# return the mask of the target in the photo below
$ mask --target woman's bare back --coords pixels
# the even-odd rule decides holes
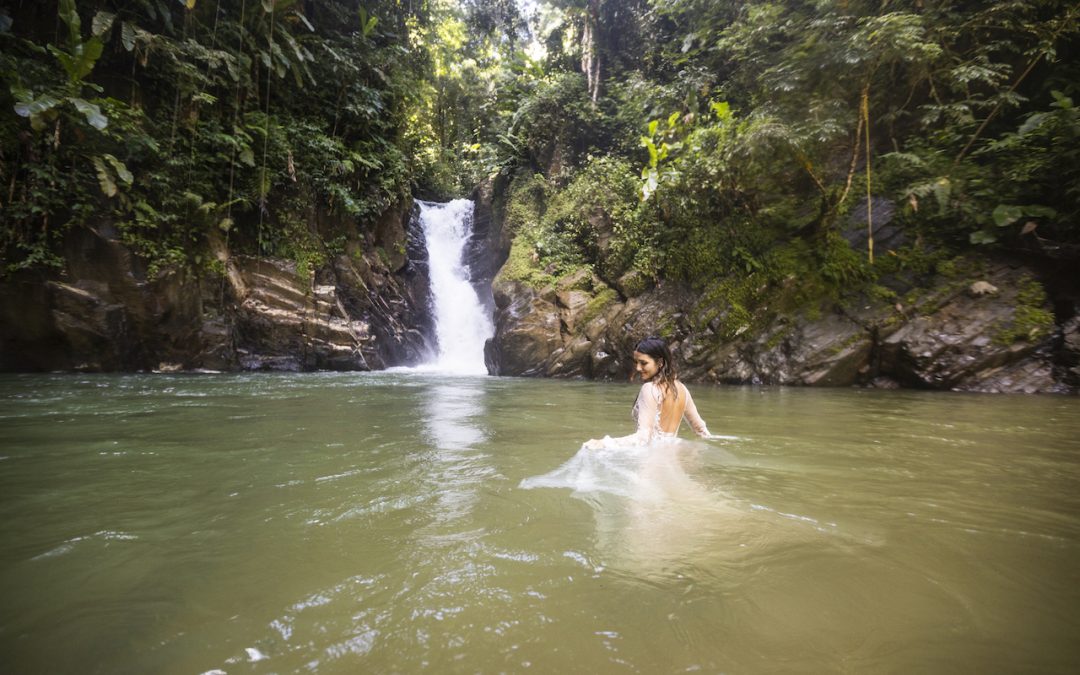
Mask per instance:
[[[662,432],[669,434],[673,434],[677,432],[685,413],[688,396],[687,388],[680,382],[676,381],[669,387],[657,386],[661,394],[660,404],[659,427]]]

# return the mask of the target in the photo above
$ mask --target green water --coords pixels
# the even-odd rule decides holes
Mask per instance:
[[[689,443],[629,466],[612,465],[610,479],[623,493],[521,488],[521,480],[553,471],[575,456],[582,439],[631,432],[632,387],[610,384],[382,373],[378,374],[119,376],[8,376],[0,380],[0,670],[13,673],[572,672],[592,673],[1075,672],[1080,668],[1080,404],[1077,398],[985,396],[851,390],[692,388],[711,431],[737,439]]]

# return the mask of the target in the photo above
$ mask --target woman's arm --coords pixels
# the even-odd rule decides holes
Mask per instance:
[[[698,436],[707,438],[712,436],[707,427],[705,422],[697,411],[696,406],[688,389],[684,385],[682,388],[686,396],[687,403],[684,412],[684,417]]]
[[[650,383],[645,383],[640,390],[635,406],[637,417],[637,430],[633,435],[615,438],[607,436],[601,439],[591,439],[585,443],[585,447],[591,449],[645,445],[650,442],[656,417],[659,407],[659,403],[655,386]]]

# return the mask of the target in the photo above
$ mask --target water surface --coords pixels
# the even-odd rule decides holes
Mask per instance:
[[[588,436],[630,433],[634,389],[627,385],[405,373],[370,374],[6,376],[0,382],[0,656],[7,672],[188,673],[523,672],[1072,672],[1080,670],[1080,399],[1060,397],[985,396],[879,391],[694,387],[695,401],[713,431],[736,439],[699,442],[629,460],[587,457],[616,490],[522,489],[522,480],[550,472],[574,457]]]

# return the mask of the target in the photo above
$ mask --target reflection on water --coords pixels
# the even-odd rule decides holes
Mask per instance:
[[[0,653],[11,672],[343,673],[428,672],[1077,672],[1080,622],[1080,399],[964,396],[920,393],[698,387],[694,399],[713,429],[735,437],[724,441],[685,441],[655,448],[578,452],[582,440],[625,423],[634,388],[620,385],[402,373],[184,376],[45,376],[0,378]]]
[[[467,379],[461,378],[445,384],[439,383],[428,387],[425,394],[423,422],[428,440],[440,453],[454,453],[471,448],[485,440],[486,434],[481,426],[485,412],[485,393],[482,380],[475,378]]]
[[[445,383],[438,383],[426,388],[424,395],[422,424],[425,438],[431,450],[425,457],[432,491],[437,500],[436,512],[441,523],[449,523],[464,516],[476,502],[478,485],[490,472],[486,469],[485,453],[476,449],[487,437],[481,425],[483,421],[485,393],[480,378],[458,378]]]

